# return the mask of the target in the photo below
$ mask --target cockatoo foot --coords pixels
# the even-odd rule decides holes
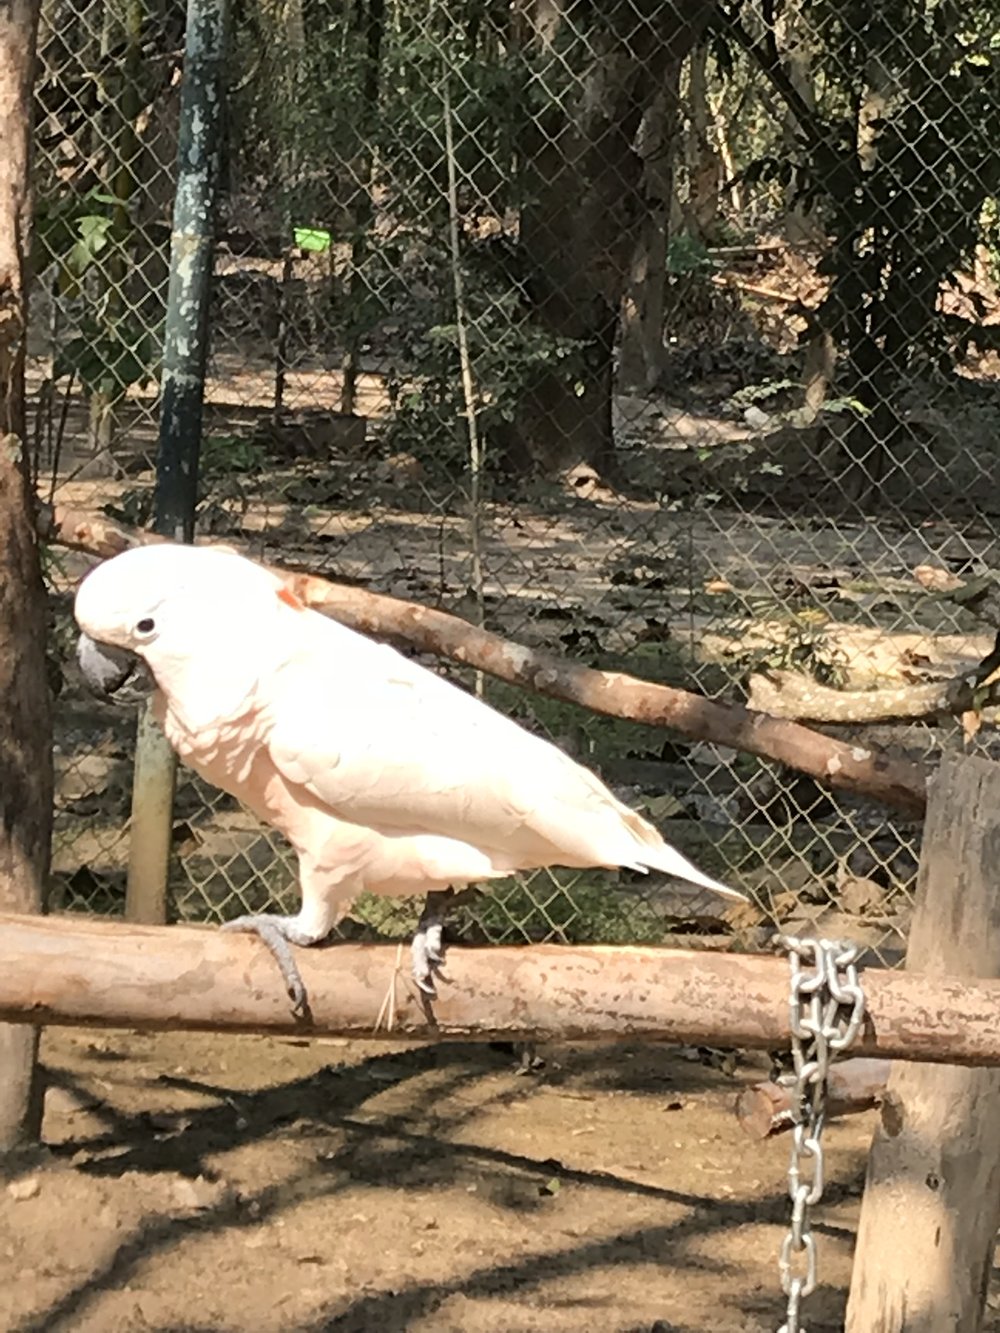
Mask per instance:
[[[277,963],[296,1017],[301,1017],[307,1012],[308,996],[290,945],[307,946],[318,941],[299,926],[296,918],[262,914],[241,916],[223,924],[221,930],[255,933],[267,947]]]
[[[413,977],[418,987],[431,998],[435,998],[437,994],[435,982],[443,967],[446,952],[443,937],[443,933],[448,914],[453,908],[476,897],[475,888],[466,888],[458,891],[450,889],[436,891],[428,894],[411,945]]]
[[[436,997],[435,974],[443,967],[444,957],[443,934],[443,922],[436,920],[427,925],[422,917],[411,943],[412,973],[417,986],[430,997]]]

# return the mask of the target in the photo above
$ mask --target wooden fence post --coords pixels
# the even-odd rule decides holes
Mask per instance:
[[[980,1329],[1000,1212],[1000,1070],[902,1064],[893,1065],[869,1159],[846,1322],[847,1333],[973,1333]],[[1000,978],[1000,765],[985,760],[948,756],[931,782],[915,909],[907,955],[907,971],[980,978]]]

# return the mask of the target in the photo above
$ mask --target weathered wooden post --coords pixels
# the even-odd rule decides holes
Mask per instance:
[[[893,1065],[869,1159],[846,1323],[847,1333],[973,1333],[980,1329],[1000,1212],[1000,1070],[901,1064]],[[1000,765],[979,759],[948,757],[931,782],[915,909],[907,956],[907,971],[935,976],[1000,978]]]

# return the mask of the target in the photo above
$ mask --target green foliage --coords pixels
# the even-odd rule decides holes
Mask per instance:
[[[463,278],[477,421],[485,438],[511,421],[521,397],[544,370],[553,370],[572,388],[586,374],[581,345],[555,336],[533,319],[512,219],[530,199],[525,176],[525,138],[535,116],[549,115],[562,95],[579,95],[571,68],[548,55],[531,55],[513,33],[510,10],[494,1],[448,11],[401,5],[387,15],[377,0],[339,9],[322,5],[310,10],[304,45],[258,0],[236,32],[237,61],[255,72],[234,96],[233,136],[243,172],[263,181],[261,205],[295,223],[300,234],[312,230],[330,233],[331,308],[345,346],[358,345],[388,319],[398,331],[393,349],[406,377],[390,387],[393,411],[387,429],[386,447],[414,452],[427,466],[462,469],[468,448],[449,244],[449,196],[445,114],[450,105]],[[586,46],[579,35],[560,50],[578,61]]]
[[[267,460],[267,451],[261,443],[236,435],[208,435],[203,438],[199,464],[199,475],[204,484],[235,474],[260,473],[265,467]]]
[[[107,503],[102,506],[103,512],[113,519],[132,527],[145,527],[152,519],[154,512],[154,492],[151,486],[129,488],[123,491],[116,503]]]
[[[741,412],[750,406],[767,405],[770,418],[776,424],[782,420],[796,420],[800,411],[796,408],[782,409],[780,401],[801,388],[798,382],[787,378],[779,378],[745,385],[729,396],[725,405],[732,411]],[[871,409],[856,396],[844,395],[827,399],[820,405],[819,414],[850,415],[861,418],[870,414]],[[707,457],[707,451],[702,451],[700,456]],[[778,400],[777,406],[771,400]]]
[[[727,406],[733,409],[738,410],[764,402],[785,391],[792,390],[797,387],[794,381],[785,378],[776,380],[767,380],[763,382],[747,385],[733,393],[727,401]]]
[[[58,293],[82,305],[82,313],[76,321],[77,333],[60,345],[54,364],[54,379],[75,375],[88,392],[104,394],[110,401],[118,398],[132,385],[148,382],[155,370],[154,334],[137,316],[122,314],[116,292],[105,281],[112,259],[124,260],[132,240],[130,229],[123,230],[116,213],[117,199],[96,189],[79,196],[68,193],[40,199],[34,221],[32,264],[36,274],[54,266]]]
[[[57,279],[61,295],[73,297],[79,295],[81,281],[112,242],[115,198],[98,190],[91,190],[80,196],[68,193],[41,199],[35,213],[32,241],[32,268],[40,274],[52,264],[57,265]]]
[[[146,383],[153,373],[154,361],[151,337],[136,319],[101,317],[89,313],[80,320],[80,333],[62,344],[54,362],[54,379],[75,374],[88,392],[99,392],[111,399],[118,398],[130,385]]]
[[[832,643],[826,631],[827,617],[824,611],[809,608],[784,619],[784,634],[773,644],[750,650],[742,656],[741,663],[747,674],[769,668],[792,671],[808,675],[821,684],[834,688],[843,688],[847,679],[848,660],[844,651]],[[783,614],[784,608],[768,607],[758,603],[755,613],[763,619],[767,612]]]
[[[687,231],[683,231],[669,238],[667,250],[667,271],[671,276],[680,277],[712,270],[719,267],[713,259],[705,242],[700,238]]]
[[[961,266],[969,264],[991,218],[988,205],[1000,185],[1000,10],[988,5],[950,7],[909,0],[873,5],[863,0],[811,0],[797,20],[809,41],[815,104],[801,103],[781,84],[796,136],[771,145],[744,168],[743,179],[752,184],[775,182],[790,191],[790,203],[819,207],[832,242],[822,269],[833,279],[828,295],[816,309],[817,323],[831,331],[847,351],[852,394],[858,406],[871,409],[876,393],[884,399],[888,383],[931,362],[947,369],[965,349],[960,338],[948,342],[948,324],[937,307],[940,288]],[[730,19],[764,69],[781,44],[779,9],[772,9],[767,43],[753,43],[734,16]]]

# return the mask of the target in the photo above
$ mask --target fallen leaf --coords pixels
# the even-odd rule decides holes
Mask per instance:
[[[980,712],[974,710],[970,710],[961,714],[961,723],[966,742],[971,742],[975,737],[982,725],[982,716]]]

